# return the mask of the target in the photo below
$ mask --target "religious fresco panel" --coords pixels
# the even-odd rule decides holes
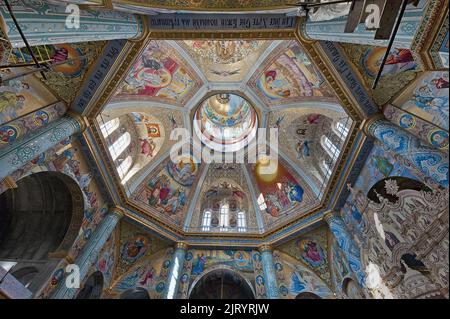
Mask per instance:
[[[393,102],[393,104],[439,127],[448,131],[449,127],[449,73],[444,71],[437,71],[433,72],[425,72],[410,86]]]
[[[317,198],[314,195],[307,184],[293,172],[291,167],[280,158],[275,169],[275,164],[267,163],[261,160],[255,164],[247,164],[247,169],[254,186],[258,203],[263,219],[265,226],[269,228],[284,220],[288,217],[297,216],[308,211],[318,204]],[[271,164],[274,169],[268,175],[266,170]]]
[[[328,229],[326,226],[322,226],[317,229],[310,232],[306,235],[301,236],[297,239],[296,239],[277,247],[277,249],[296,259],[312,270],[323,280],[330,285],[331,283],[328,254]]]
[[[279,251],[275,251],[273,255],[277,281],[279,291],[280,299],[294,299],[301,293],[310,292],[323,299],[333,298],[333,293],[329,286],[316,274],[297,260]]]
[[[131,197],[131,200],[142,207],[145,207],[159,216],[172,222],[177,226],[181,226],[184,222],[185,215],[191,194],[191,189],[194,182],[198,177],[200,166],[196,164],[192,158],[179,158],[179,162],[175,164],[169,159],[167,159],[155,169],[156,173],[146,178],[143,184],[141,184]]]
[[[409,49],[393,48],[388,56],[376,89],[371,88],[374,81],[380,69],[382,60],[386,52],[386,48],[364,45],[359,45],[340,43],[349,59],[361,75],[364,80],[366,88],[372,91],[374,102],[379,105],[383,105],[402,90],[406,86],[411,83],[423,69],[419,62],[417,62],[413,54]]]
[[[203,83],[195,72],[179,54],[175,49],[163,41],[151,41],[143,53],[138,59],[126,77],[123,83],[116,93],[116,98],[124,99],[128,100],[133,99],[158,101],[183,106],[196,93]]]
[[[294,41],[286,41],[276,48],[272,54],[257,70],[250,80],[248,84],[265,103],[270,106],[297,102],[309,100],[313,101],[318,98],[325,98],[329,100],[333,100],[334,94],[316,67],[314,66],[298,43]]]

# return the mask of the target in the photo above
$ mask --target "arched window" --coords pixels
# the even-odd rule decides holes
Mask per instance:
[[[105,138],[107,137],[119,127],[120,123],[120,121],[118,117],[107,122],[102,124],[100,127],[102,133]]]
[[[332,170],[329,165],[325,160],[323,160],[320,166],[325,177],[325,179],[327,179],[331,176]]]
[[[264,196],[261,192],[257,200],[259,207],[259,208],[261,211],[265,211],[267,208],[266,202],[265,201]]]
[[[322,146],[332,159],[335,160],[339,157],[340,153],[339,149],[337,148],[327,136],[322,136],[321,143]]]
[[[345,140],[348,135],[350,130],[348,126],[347,126],[341,122],[340,123],[339,121],[335,123],[335,129],[339,137],[343,140]]]
[[[212,216],[211,215],[211,211],[205,211],[203,215],[202,226],[202,231],[210,231],[211,224],[211,220]]]
[[[137,164],[135,164],[132,169],[128,171],[128,172],[122,180],[121,182],[123,185],[132,177],[141,169],[141,165]]]
[[[238,231],[241,232],[245,232],[246,230],[246,216],[244,212],[239,212],[237,215],[237,221]]]
[[[127,132],[122,135],[109,147],[109,151],[111,155],[113,160],[116,160],[121,153],[127,148],[131,141],[131,137],[130,133]]]
[[[221,206],[220,213],[220,230],[223,231],[227,231],[229,226],[229,205],[227,204],[225,204]]]
[[[119,176],[122,180],[125,177],[131,166],[133,161],[131,156],[128,156],[117,168],[118,174],[119,172]]]

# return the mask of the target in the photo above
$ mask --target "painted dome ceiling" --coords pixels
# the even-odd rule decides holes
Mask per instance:
[[[292,40],[258,41],[237,40],[177,41],[154,40],[149,42],[127,73],[108,105],[98,117],[98,128],[102,133],[102,143],[109,156],[109,161],[117,171],[117,186],[138,218],[155,221],[163,227],[203,236],[263,234],[278,229],[322,207],[354,126],[351,119],[340,105],[331,88],[297,42]],[[186,128],[201,141],[200,145],[191,145],[190,152],[177,157],[175,163],[171,158],[171,148],[180,142],[173,132],[180,128]],[[202,152],[205,148],[219,156],[244,150],[243,162],[205,161]],[[260,141],[260,137],[266,137],[263,147],[267,156],[258,156],[254,161],[250,153],[255,150],[245,142]],[[270,143],[270,129],[276,129],[277,145]],[[271,155],[278,149],[276,161]],[[228,217],[226,223],[223,217],[226,212]],[[262,134],[260,128],[267,128]]]
[[[235,94],[222,93],[214,95],[206,100],[195,113],[194,118],[193,125],[195,133],[204,144],[217,151],[232,152],[238,151],[245,147],[246,142],[250,142],[254,140],[258,124],[256,112],[247,100]]]

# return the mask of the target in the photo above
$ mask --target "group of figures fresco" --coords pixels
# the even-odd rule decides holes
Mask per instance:
[[[163,43],[158,41],[152,41],[145,50],[131,70],[125,79],[125,83],[118,91],[118,96],[143,96],[157,98],[163,101],[173,102],[183,104],[197,86],[192,72],[184,64],[180,58],[174,53],[174,49]]]
[[[168,159],[158,174],[148,180],[144,189],[140,191],[141,195],[140,200],[145,202],[163,215],[170,217],[175,220],[178,224],[182,223],[182,213],[187,203],[187,197],[197,175],[199,167],[191,157],[178,158],[177,164]]]
[[[112,294],[114,298],[120,297],[120,295],[126,291],[137,287],[147,289],[151,299],[159,299],[165,288],[165,283],[171,263],[171,257],[173,253],[173,249],[161,249],[149,258],[146,257],[139,261],[132,264],[130,268],[122,275],[118,278],[111,288]]]
[[[304,189],[286,168],[280,163],[279,163],[275,173],[271,176],[262,173],[258,165],[264,165],[259,163],[254,166],[254,174],[258,188],[264,199],[264,205],[260,203],[264,208],[267,214],[273,217],[277,217],[290,209],[299,205],[304,200]]]

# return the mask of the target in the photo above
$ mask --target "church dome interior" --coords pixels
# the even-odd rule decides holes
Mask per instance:
[[[448,225],[448,121],[449,103],[448,0],[374,1],[376,19],[367,10],[367,1],[331,2],[327,0],[292,2],[274,0],[230,1],[90,0],[37,1],[7,0],[0,7],[0,299],[449,299]],[[67,285],[73,270],[77,273],[78,287]]]

